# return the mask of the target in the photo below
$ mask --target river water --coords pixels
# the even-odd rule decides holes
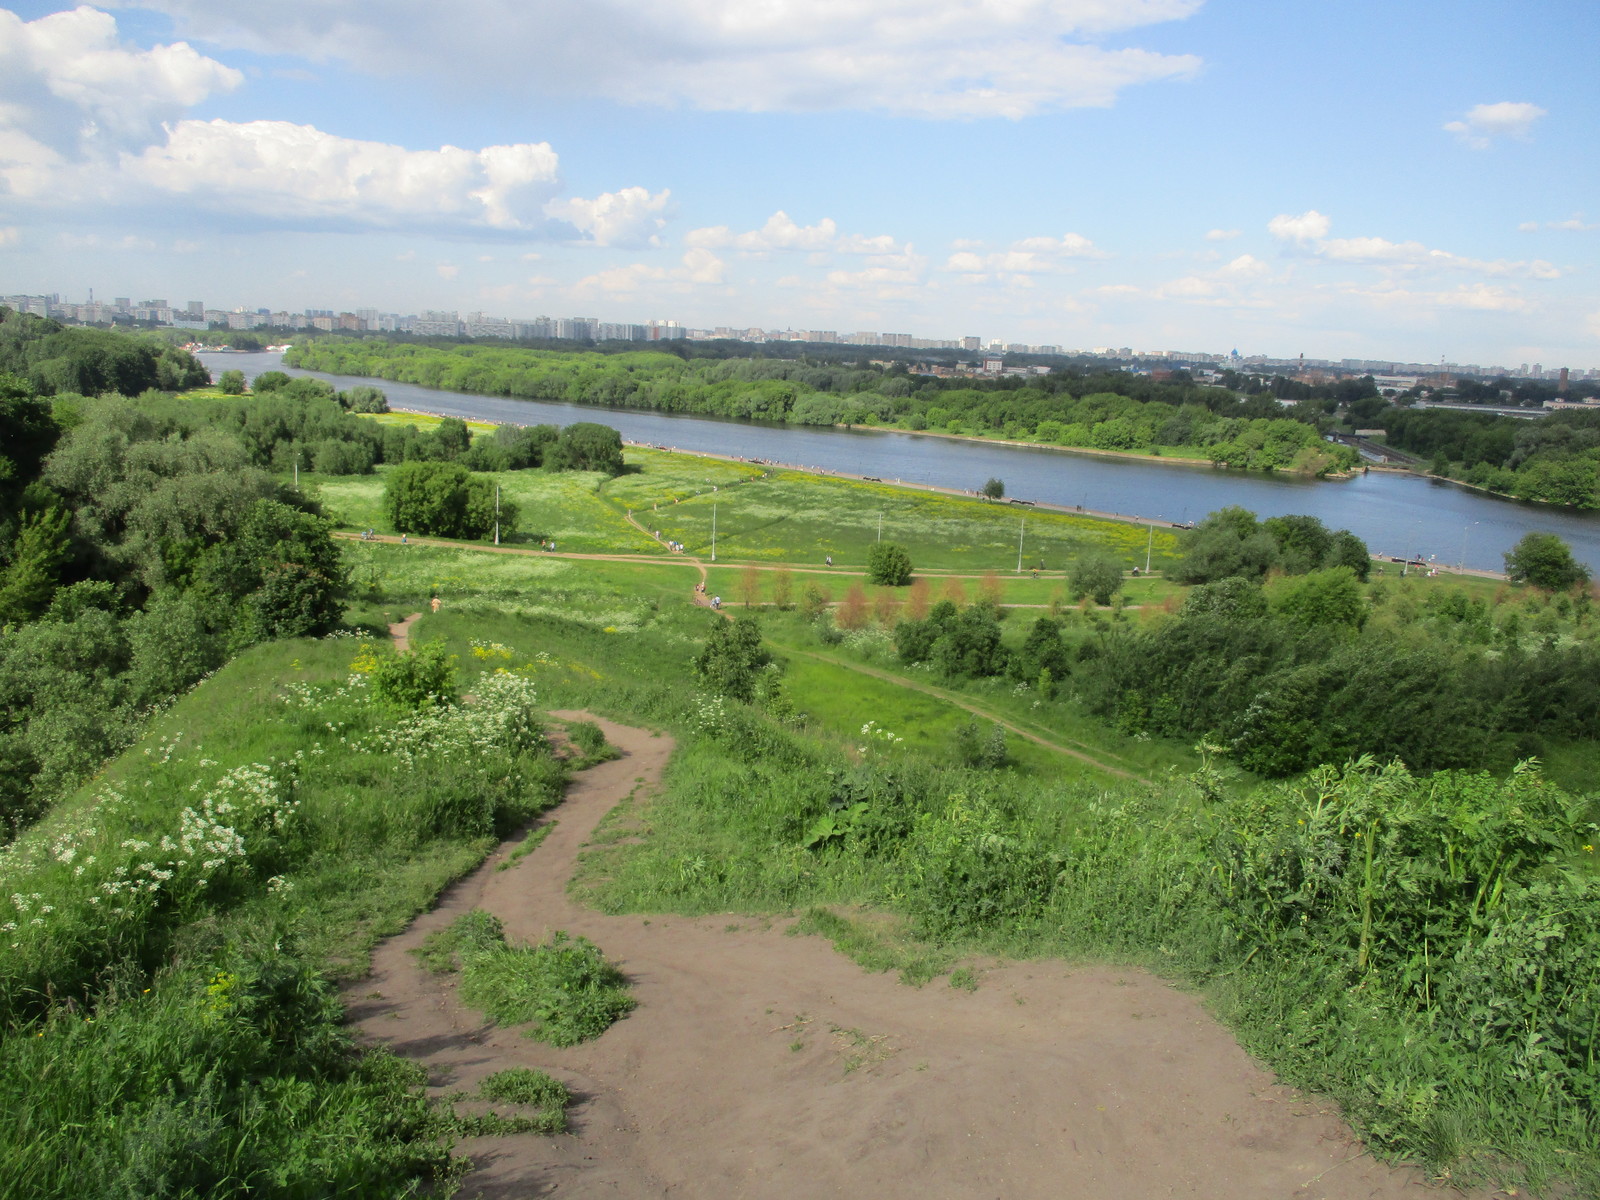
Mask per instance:
[[[959,489],[978,489],[989,477],[1003,480],[1008,497],[1177,522],[1194,522],[1222,506],[1241,505],[1262,517],[1309,513],[1333,528],[1349,528],[1376,553],[1493,571],[1504,570],[1503,554],[1530,530],[1554,532],[1571,545],[1574,555],[1600,577],[1600,512],[1586,514],[1488,497],[1456,485],[1402,473],[1375,471],[1348,480],[1332,481],[1141,460],[1113,459],[1061,450],[1013,446],[886,431],[807,427],[520,400],[436,390],[400,383],[290,369],[289,373],[323,379],[342,389],[366,382],[384,388],[391,406],[498,423],[566,425],[576,421],[598,421],[617,428],[625,440]],[[213,353],[199,356],[215,375],[238,368],[250,379],[265,370],[284,369],[277,354]]]

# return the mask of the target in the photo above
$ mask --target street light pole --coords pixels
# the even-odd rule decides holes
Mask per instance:
[[[713,519],[711,543],[711,561],[716,562],[716,537],[717,515],[717,506],[714,502],[713,511]]]
[[[1023,552],[1023,540],[1025,533],[1025,518],[1020,520],[1019,529],[1019,542],[1017,568],[1017,572],[1019,576],[1022,570]]]
[[[1154,527],[1153,523],[1148,527],[1147,544],[1147,557],[1145,570],[1145,574],[1148,578],[1151,568],[1151,554],[1153,543],[1153,533]]]
[[[494,544],[498,546],[500,543],[500,487],[497,483],[495,493],[496,514]]]
[[[1481,522],[1473,521],[1464,526],[1463,539],[1460,558],[1458,562],[1458,574],[1464,573],[1464,564],[1469,534],[1472,527]]]

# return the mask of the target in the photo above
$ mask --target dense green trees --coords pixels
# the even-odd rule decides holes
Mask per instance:
[[[1574,559],[1569,546],[1559,537],[1551,533],[1529,532],[1504,556],[1506,569],[1513,582],[1528,583],[1548,591],[1561,591],[1589,581],[1589,570]]]
[[[64,327],[57,321],[17,312],[0,305],[0,370],[21,377],[37,395],[118,393],[131,397],[150,389],[177,390],[205,385],[210,377],[205,368],[186,351],[158,340],[141,340],[125,334],[102,330]]]
[[[499,345],[430,345],[323,337],[290,350],[291,364],[338,373],[382,377],[434,387],[514,397],[813,424],[880,424],[909,429],[981,434],[1113,450],[1154,451],[1163,446],[1201,446],[1217,462],[1253,469],[1292,469],[1318,473],[1355,466],[1355,451],[1323,441],[1317,423],[1321,412],[1289,413],[1268,397],[1241,400],[1228,390],[1196,386],[1189,380],[1166,383],[1115,371],[1090,374],[1064,370],[1025,381],[919,378],[875,367],[823,366],[774,358],[689,361],[673,353],[634,350],[613,354],[557,352]]]
[[[616,429],[594,422],[576,422],[563,428],[557,440],[544,448],[543,465],[552,470],[598,471],[613,476],[619,475],[625,470],[620,433]]]
[[[1073,686],[1092,709],[1129,732],[1210,741],[1225,748],[1247,769],[1275,777],[1366,754],[1399,759],[1415,769],[1506,767],[1519,756],[1537,752],[1538,737],[1600,737],[1600,694],[1591,684],[1600,668],[1600,651],[1590,644],[1558,645],[1552,639],[1529,649],[1514,633],[1487,647],[1472,632],[1473,606],[1439,617],[1451,623],[1436,635],[1417,625],[1372,627],[1367,599],[1347,568],[1337,567],[1279,580],[1267,588],[1237,576],[1194,589],[1176,617],[1145,629],[1116,628],[1108,636],[1085,643],[1089,656],[1073,665]]]
[[[772,661],[762,646],[759,622],[754,617],[742,615],[730,621],[714,616],[705,644],[695,662],[695,671],[701,682],[714,693],[747,702],[756,698],[760,672]]]
[[[1600,508],[1600,411],[1570,410],[1553,412],[1534,420],[1484,413],[1391,406],[1371,418],[1387,431],[1387,443],[1435,463],[1436,472],[1488,490],[1525,499],[1585,509]]]
[[[913,566],[909,553],[896,542],[879,542],[869,547],[867,555],[867,573],[871,582],[884,586],[903,586],[911,581]]]
[[[1180,535],[1180,558],[1169,574],[1180,583],[1206,583],[1237,575],[1260,580],[1272,568],[1296,575],[1319,568],[1346,567],[1363,582],[1370,572],[1370,556],[1364,543],[1347,530],[1329,531],[1318,518],[1307,516],[1273,517],[1259,523],[1254,513],[1236,505],[1213,512],[1192,529]]]
[[[32,374],[0,377],[0,686],[0,835],[33,818],[49,800],[77,784],[136,733],[149,713],[254,640],[328,632],[340,619],[346,575],[328,525],[270,474],[318,435],[360,437],[331,400],[272,398],[193,404],[150,390],[136,399],[58,393],[48,402],[37,396]],[[54,362],[47,353],[66,349],[80,368],[144,362],[159,377],[162,358],[147,345],[113,333],[82,343],[49,322],[14,320],[0,312],[0,352],[25,365]],[[154,376],[128,368],[137,384]]]
[[[493,533],[496,521],[495,486],[490,479],[474,474],[458,463],[414,461],[397,466],[387,477],[384,502],[386,514],[397,532],[454,538],[481,538]],[[518,512],[516,505],[503,497],[499,503],[499,522],[502,534],[515,529]]]

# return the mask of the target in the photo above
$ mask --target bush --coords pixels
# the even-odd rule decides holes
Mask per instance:
[[[869,548],[867,558],[868,575],[871,582],[884,586],[903,586],[911,580],[913,567],[909,554],[904,548],[893,542],[879,542]]]
[[[377,659],[371,673],[373,693],[381,701],[401,708],[416,709],[432,706],[454,704],[459,696],[454,657],[446,654],[442,638],[413,646],[409,654],[396,653]]]
[[[397,532],[456,538],[481,538],[494,531],[496,520],[496,496],[493,481],[473,474],[454,462],[408,461],[398,466],[388,478],[384,501],[386,513]],[[516,504],[502,498],[498,503],[501,534],[514,530],[519,513]]]
[[[1547,591],[1561,591],[1589,581],[1589,570],[1573,558],[1570,548],[1559,536],[1549,533],[1529,532],[1504,556],[1507,572],[1513,582],[1529,584]]]
[[[1069,587],[1074,600],[1078,600],[1088,594],[1097,605],[1109,605],[1122,586],[1122,565],[1116,560],[1104,554],[1089,554],[1081,556],[1074,562],[1069,575]]]

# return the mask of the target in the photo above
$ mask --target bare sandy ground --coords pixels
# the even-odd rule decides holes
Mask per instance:
[[[673,744],[667,737],[599,722],[624,755],[576,778],[544,844],[506,872],[494,870],[505,849],[448,893],[439,907],[377,950],[372,976],[348,990],[349,1016],[363,1035],[425,1063],[438,1093],[474,1089],[483,1075],[512,1066],[536,1066],[565,1081],[577,1097],[570,1135],[478,1139],[460,1147],[477,1162],[462,1194],[487,1197],[747,1197],[792,1200],[839,1196],[939,1200],[1180,1197],[1345,1200],[1416,1197],[1428,1186],[1420,1174],[1375,1163],[1328,1106],[1276,1084],[1193,997],[1139,971],[1043,962],[990,968],[972,993],[936,981],[919,990],[864,972],[819,938],[796,938],[749,918],[609,917],[573,904],[565,892],[579,852],[604,812],[637,787],[646,795],[656,786]],[[452,981],[430,978],[407,951],[475,905],[496,913],[513,940],[535,941],[557,928],[589,936],[630,976],[639,1007],[595,1042],[560,1051],[490,1025],[458,1003]]]

